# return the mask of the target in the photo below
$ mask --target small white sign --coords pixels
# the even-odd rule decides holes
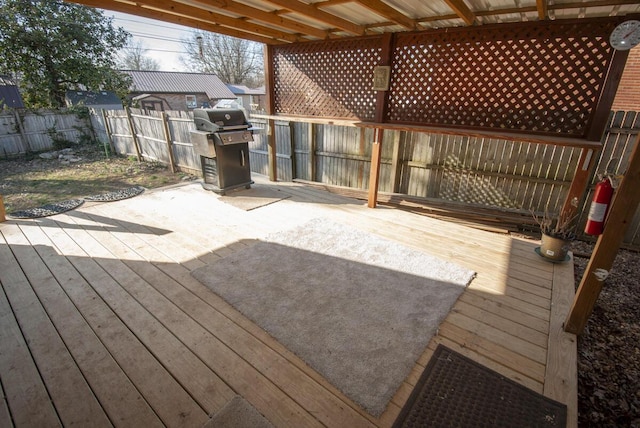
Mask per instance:
[[[374,73],[373,90],[380,91],[389,91],[390,71],[390,66],[376,66],[374,69]]]

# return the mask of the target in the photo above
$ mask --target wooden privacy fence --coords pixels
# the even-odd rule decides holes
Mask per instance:
[[[464,136],[440,135],[402,131],[387,131],[384,135],[379,191],[411,196],[426,203],[446,202],[460,207],[492,209],[496,212],[528,215],[532,212],[558,211],[563,203],[580,157],[580,148]],[[363,190],[368,189],[373,129],[296,121],[275,121],[277,177],[284,182],[298,179]],[[125,110],[109,111],[93,118],[97,135],[108,135],[115,153],[140,156],[146,159],[158,161],[195,174],[200,174],[200,163],[192,148],[188,131],[195,129],[191,113],[174,111],[144,113],[133,108],[128,115]],[[623,173],[636,136],[640,129],[640,114],[635,112],[614,112],[611,116],[604,139],[604,146],[596,171],[600,174],[610,162],[614,172]],[[259,129],[250,145],[250,159],[252,171],[268,176],[267,122],[263,119],[251,118],[252,125]],[[625,240],[625,244],[640,248],[640,213],[637,213]],[[580,231],[589,208],[591,193],[579,203],[580,209]]]
[[[0,157],[6,158],[26,153],[47,150],[53,147],[54,140],[65,140],[73,142],[78,142],[87,137],[93,138],[92,129],[88,116],[80,115],[73,111],[61,110],[35,110],[7,109],[0,112]]]

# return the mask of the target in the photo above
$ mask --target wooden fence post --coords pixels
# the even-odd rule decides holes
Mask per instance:
[[[19,135],[21,143],[22,143],[25,153],[31,152],[31,148],[27,139],[21,117],[18,109],[14,109],[14,114]]]
[[[0,222],[5,222],[6,220],[6,213],[2,195],[0,195]]]
[[[314,123],[308,123],[308,140],[309,154],[308,152],[309,172],[310,176],[309,179],[311,181],[316,181],[316,129]]]
[[[101,110],[105,132],[111,153],[115,155],[115,148],[111,135],[111,129],[109,123],[107,112],[104,108]],[[108,158],[108,153],[107,156]]]
[[[291,171],[291,178],[292,180],[296,178],[296,163],[295,140],[295,134],[293,122],[289,121],[289,129],[290,147],[290,151],[291,155],[290,159]]]
[[[401,137],[404,132],[402,131],[395,131],[393,139],[393,150],[391,168],[391,177],[390,177],[392,188],[392,193],[398,193],[400,188],[401,173],[402,169],[401,167],[403,160],[401,156],[402,149],[401,144]]]
[[[134,145],[137,155],[138,161],[141,162],[142,160],[141,150],[140,149],[135,128],[134,122],[132,117],[131,112],[129,107],[126,107],[125,111],[126,111],[128,121]]]
[[[171,170],[174,174],[176,171],[175,160],[174,158],[172,140],[168,123],[168,117],[166,112],[162,111],[161,114],[165,140],[167,144]]]
[[[640,142],[639,135],[630,158],[627,170],[617,190],[609,212],[603,234],[598,239],[590,260],[584,273],[573,303],[565,322],[565,331],[576,334],[581,334],[594,307],[607,275],[612,266],[618,250],[624,238],[624,234],[640,203]]]

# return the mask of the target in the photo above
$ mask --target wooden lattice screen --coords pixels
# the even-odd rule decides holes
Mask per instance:
[[[608,37],[620,18],[519,23],[402,33],[395,34],[391,48],[391,82],[385,116],[385,122],[418,125],[505,130],[586,138],[604,87],[613,56]],[[279,114],[374,121],[376,91],[372,90],[374,66],[380,65],[383,37],[367,37],[276,46],[274,50],[275,112]]]
[[[345,118],[372,121],[375,113],[376,93],[372,88],[373,68],[380,63],[381,57],[380,37],[369,37],[343,40],[303,43],[279,46],[275,48],[273,69],[275,78],[274,88],[276,113],[315,117]]]

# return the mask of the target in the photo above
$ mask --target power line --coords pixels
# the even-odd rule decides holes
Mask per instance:
[[[165,28],[183,32],[189,33],[193,30],[191,30],[174,26],[165,25],[148,22],[141,21],[133,19],[124,18],[116,17],[115,15],[111,15],[115,21],[124,21],[149,26]],[[162,22],[161,20],[156,22]]]
[[[184,41],[180,39],[165,37],[160,36],[146,33],[141,33],[129,31],[129,33],[137,37],[144,38],[154,39],[159,40],[176,43],[189,43],[187,44],[195,45],[195,43],[186,41]]]

